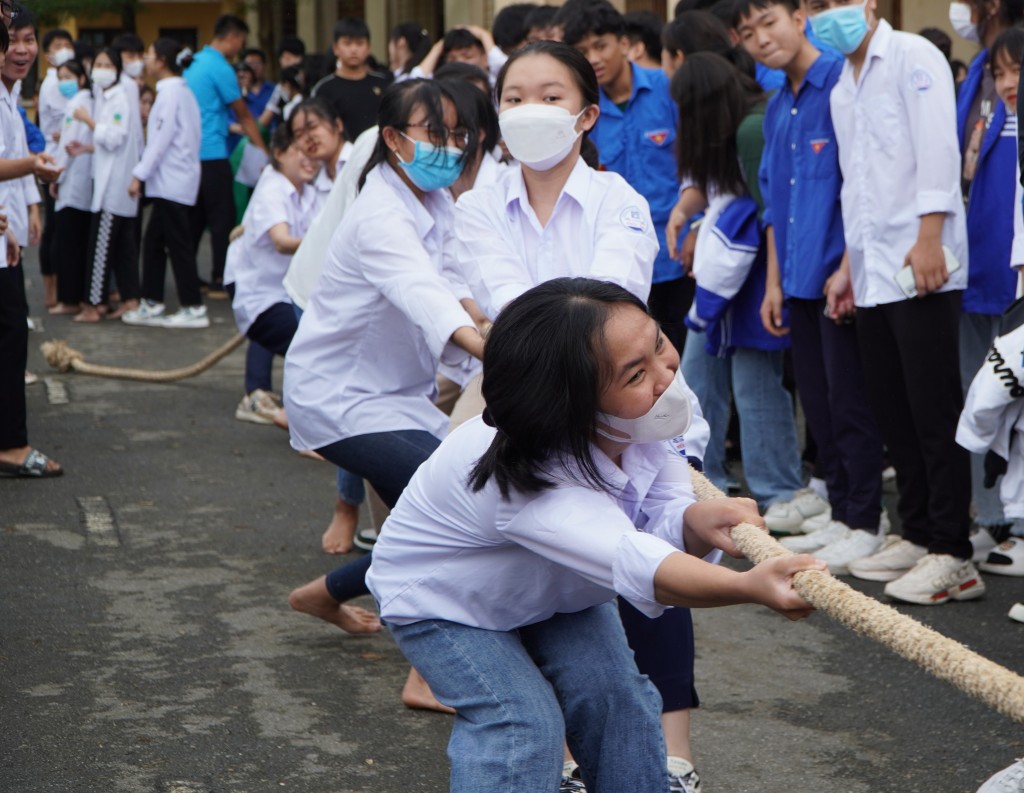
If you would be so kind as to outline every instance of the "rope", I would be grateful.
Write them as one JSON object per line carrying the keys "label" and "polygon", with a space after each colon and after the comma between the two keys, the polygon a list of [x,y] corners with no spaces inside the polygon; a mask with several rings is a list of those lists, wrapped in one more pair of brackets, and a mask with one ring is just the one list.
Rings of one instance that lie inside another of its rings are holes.
{"label": "rope", "polygon": [[[894,609],[852,588],[838,579],[819,571],[802,571],[793,577],[793,588],[813,606],[860,634],[875,640],[939,678],[947,681],[1017,722],[1024,723],[1024,678]],[[731,530],[732,538],[745,556],[755,563],[773,557],[792,554],[764,531],[749,524],[740,524]],[[699,501],[725,497],[702,473],[691,470],[694,489]]]}
{"label": "rope", "polygon": [[195,376],[207,370],[240,346],[246,337],[238,333],[233,338],[193,365],[171,370],[151,370],[114,367],[88,363],[83,358],[82,354],[69,346],[62,340],[48,341],[41,344],[41,351],[50,366],[62,372],[74,371],[78,373],[102,377],[160,383],[172,382]]}

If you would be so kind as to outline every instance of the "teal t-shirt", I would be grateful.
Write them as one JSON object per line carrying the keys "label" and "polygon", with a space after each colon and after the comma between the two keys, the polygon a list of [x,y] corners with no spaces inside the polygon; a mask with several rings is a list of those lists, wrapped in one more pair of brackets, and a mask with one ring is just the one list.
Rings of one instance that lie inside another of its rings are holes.
{"label": "teal t-shirt", "polygon": [[200,160],[204,161],[228,158],[227,140],[229,123],[229,105],[242,97],[235,72],[221,52],[207,45],[194,58],[192,63],[183,75],[199,105],[201,120],[201,135]]}

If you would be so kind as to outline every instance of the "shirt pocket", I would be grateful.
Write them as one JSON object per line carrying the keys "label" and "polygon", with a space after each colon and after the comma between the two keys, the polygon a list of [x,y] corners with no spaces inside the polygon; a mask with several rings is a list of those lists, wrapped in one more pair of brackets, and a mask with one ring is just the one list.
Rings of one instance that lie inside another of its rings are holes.
{"label": "shirt pocket", "polygon": [[835,178],[839,173],[838,148],[834,132],[831,128],[813,130],[803,133],[798,144],[801,148],[798,158],[800,174],[803,178],[819,180]]}

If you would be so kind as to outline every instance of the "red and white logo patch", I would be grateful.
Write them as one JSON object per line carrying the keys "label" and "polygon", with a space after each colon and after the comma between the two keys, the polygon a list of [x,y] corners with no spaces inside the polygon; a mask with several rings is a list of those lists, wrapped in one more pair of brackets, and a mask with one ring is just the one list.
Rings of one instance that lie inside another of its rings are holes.
{"label": "red and white logo patch", "polygon": [[821,154],[820,153],[829,142],[829,139],[815,139],[810,141],[810,147],[815,155]]}

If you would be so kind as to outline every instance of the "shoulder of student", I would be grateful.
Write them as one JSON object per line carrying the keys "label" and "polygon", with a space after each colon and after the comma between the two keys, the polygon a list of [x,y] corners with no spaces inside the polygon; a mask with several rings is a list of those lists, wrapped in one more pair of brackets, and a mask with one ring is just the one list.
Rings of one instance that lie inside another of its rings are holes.
{"label": "shoulder of student", "polygon": [[899,69],[905,79],[904,87],[920,94],[930,93],[932,89],[941,83],[948,83],[948,88],[953,88],[952,74],[942,53],[928,40],[916,34],[899,31],[893,31],[892,49],[896,55]]}
{"label": "shoulder of student", "polygon": [[337,77],[333,73],[325,76],[315,83],[310,92],[310,96],[315,97],[322,88]]}

